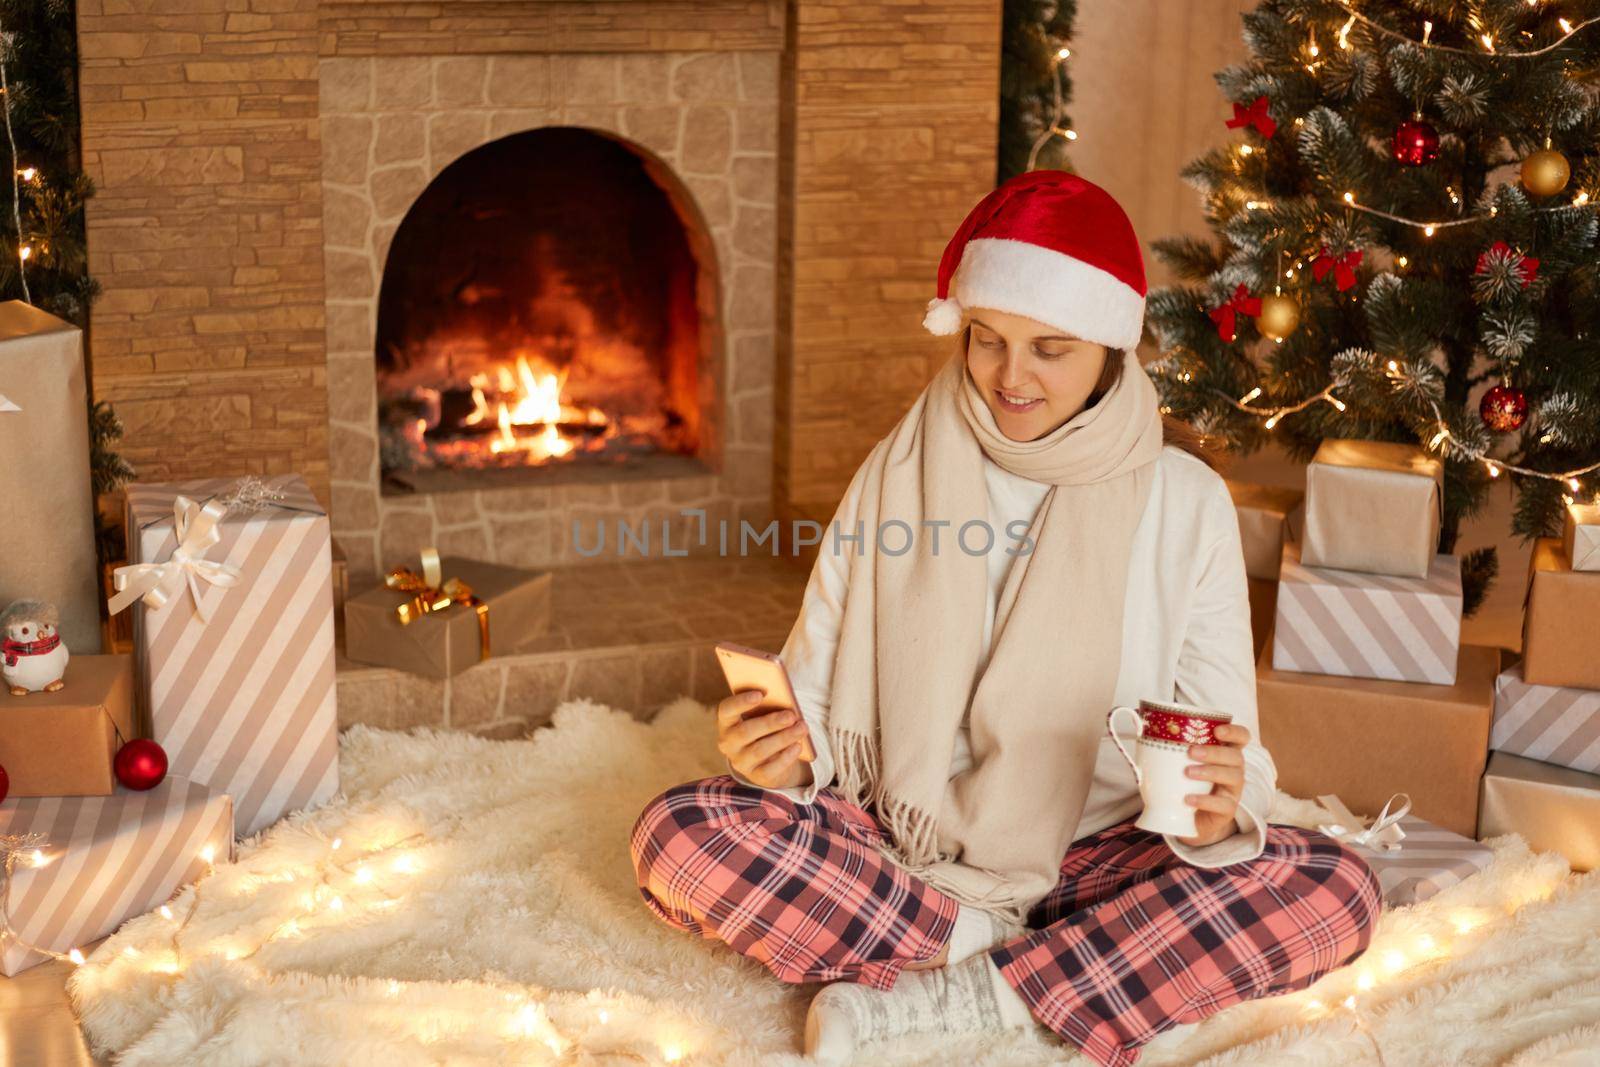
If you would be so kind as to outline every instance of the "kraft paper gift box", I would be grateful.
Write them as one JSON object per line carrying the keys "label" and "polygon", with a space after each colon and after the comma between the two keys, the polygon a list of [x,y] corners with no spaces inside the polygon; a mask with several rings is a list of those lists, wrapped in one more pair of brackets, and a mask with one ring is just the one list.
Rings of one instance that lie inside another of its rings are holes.
{"label": "kraft paper gift box", "polygon": [[397,609],[416,604],[420,593],[382,586],[353,595],[346,601],[344,614],[345,656],[358,662],[401,669],[433,678],[448,678],[499,652],[508,652],[547,632],[550,618],[552,574],[458,557],[440,559],[438,581],[430,583],[436,588],[454,579],[465,585],[487,610],[481,614],[472,603],[444,601],[432,610],[410,609],[414,621],[402,623]]}
{"label": "kraft paper gift box", "polygon": [[1271,636],[1275,617],[1278,585],[1276,580],[1269,581],[1264,579],[1247,578],[1247,592],[1250,610],[1254,654],[1258,659]]}
{"label": "kraft paper gift box", "polygon": [[1590,773],[1600,773],[1600,690],[1534,685],[1525,682],[1520,662],[1497,677],[1495,709],[1490,741],[1492,749]]}
{"label": "kraft paper gift box", "polygon": [[1538,539],[1531,559],[1523,631],[1523,677],[1529,684],[1590,689],[1600,689],[1600,573],[1572,571],[1558,539]]}
{"label": "kraft paper gift box", "polygon": [[1357,440],[1325,440],[1307,467],[1303,558],[1306,565],[1422,579],[1433,572],[1441,521],[1443,464],[1417,446]]}
{"label": "kraft paper gift box", "polygon": [[1428,685],[1281,671],[1271,667],[1276,635],[1258,663],[1257,684],[1260,738],[1278,766],[1278,788],[1296,796],[1338,795],[1356,814],[1375,815],[1396,791],[1410,795],[1413,814],[1459,834],[1475,836],[1478,786],[1486,761],[1500,650],[1472,645],[1460,646],[1454,685]]}
{"label": "kraft paper gift box", "polygon": [[22,697],[0,696],[0,764],[11,778],[9,795],[17,797],[111,795],[115,784],[113,760],[123,741],[136,737],[132,657],[125,655],[71,655],[64,676],[65,688],[55,692],[34,692]]}
{"label": "kraft paper gift box", "polygon": [[338,761],[329,519],[300,476],[282,476],[127,486],[129,566],[118,571],[124,586],[110,606],[136,600],[134,633],[139,695],[152,737],[166,749],[171,772],[232,796],[240,835],[253,834],[288,812],[317,805],[338,791]]}
{"label": "kraft paper gift box", "polygon": [[1293,517],[1304,501],[1304,493],[1298,489],[1250,484],[1227,480],[1227,485],[1235,506],[1239,523],[1247,576],[1251,579],[1274,581],[1278,579],[1280,561],[1284,542],[1294,539],[1290,526]]}
{"label": "kraft paper gift box", "polygon": [[1306,566],[1297,545],[1285,545],[1276,600],[1273,667],[1280,670],[1447,685],[1454,683],[1461,628],[1462,590],[1459,558],[1437,554],[1426,578],[1410,578]]}
{"label": "kraft paper gift box", "polygon": [[[231,798],[187,779],[170,776],[147,793],[122,789],[107,797],[11,799],[0,805],[0,835],[39,835],[43,840],[27,845],[12,874],[7,902],[10,925],[24,943],[63,954],[110,934],[127,919],[159,907],[208,870],[207,854],[218,864],[231,858],[234,826]],[[9,977],[50,958],[7,937],[0,940],[0,972]],[[37,847],[45,864],[38,867],[28,860]]]}
{"label": "kraft paper gift box", "polygon": [[1480,835],[1485,838],[1518,832],[1534,851],[1555,851],[1565,856],[1574,870],[1587,871],[1600,867],[1600,777],[1502,752],[1492,754],[1483,782],[1480,815]]}
{"label": "kraft paper gift box", "polygon": [[1564,516],[1563,549],[1569,564],[1574,571],[1600,571],[1600,503],[1582,504],[1575,502],[1567,506]]}
{"label": "kraft paper gift box", "polygon": [[17,598],[42,599],[55,604],[60,612],[60,636],[73,653],[98,653],[102,648],[94,501],[91,487],[88,412],[81,331],[67,322],[22,301],[0,301],[0,482],[0,499],[5,501],[6,515],[0,522],[0,609]]}

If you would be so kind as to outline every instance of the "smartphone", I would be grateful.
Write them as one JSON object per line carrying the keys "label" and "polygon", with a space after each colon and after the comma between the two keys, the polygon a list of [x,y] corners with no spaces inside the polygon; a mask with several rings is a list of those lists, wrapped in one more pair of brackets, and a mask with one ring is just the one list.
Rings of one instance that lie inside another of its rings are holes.
{"label": "smartphone", "polygon": [[[758,705],[745,714],[745,718],[778,710],[800,711],[787,671],[779,655],[730,642],[719,642],[714,648],[731,692],[736,693],[750,689],[760,689],[766,694]],[[801,760],[808,762],[816,759],[809,733],[802,740]]]}

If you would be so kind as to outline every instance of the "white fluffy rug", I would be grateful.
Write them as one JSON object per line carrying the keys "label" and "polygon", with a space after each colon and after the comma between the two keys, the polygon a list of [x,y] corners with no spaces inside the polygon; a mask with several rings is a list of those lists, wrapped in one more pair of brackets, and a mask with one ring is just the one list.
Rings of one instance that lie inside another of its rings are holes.
{"label": "white fluffy rug", "polygon": [[[724,947],[671,930],[648,914],[634,885],[627,845],[631,825],[647,800],[671,784],[721,771],[706,709],[685,697],[648,724],[587,701],[569,702],[530,740],[496,743],[464,735],[351,730],[342,741],[344,795],[326,808],[277,825],[160,913],[133,919],[98,949],[69,986],[93,1049],[123,1065],[380,1064],[797,1064],[800,1026],[810,987],[785,986]],[[1307,992],[1239,1006],[1208,1020],[1175,1046],[1168,1037],[1141,1060],[1150,1065],[1506,1064],[1593,1064],[1600,1029],[1600,874],[1570,879],[1559,857],[1530,855],[1518,838],[1505,838],[1489,871],[1418,907],[1385,915],[1369,954]],[[873,1064],[1043,1064],[1075,1060],[1055,1039],[1019,1035],[954,1044],[907,1043],[872,1049]]]}

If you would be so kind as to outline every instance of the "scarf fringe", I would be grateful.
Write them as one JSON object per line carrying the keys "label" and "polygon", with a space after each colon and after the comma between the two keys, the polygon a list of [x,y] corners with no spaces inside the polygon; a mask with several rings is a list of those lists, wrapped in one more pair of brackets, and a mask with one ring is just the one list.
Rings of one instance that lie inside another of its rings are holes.
{"label": "scarf fringe", "polygon": [[829,737],[835,760],[835,788],[853,802],[864,807],[871,807],[887,830],[890,843],[877,845],[877,851],[907,872],[917,876],[963,904],[988,910],[1018,925],[1026,924],[1027,911],[1019,905],[1009,881],[995,873],[986,871],[995,881],[994,888],[978,895],[952,885],[935,870],[937,865],[954,861],[954,855],[938,850],[937,818],[902,800],[884,795],[879,769],[877,742],[860,732],[830,728]]}

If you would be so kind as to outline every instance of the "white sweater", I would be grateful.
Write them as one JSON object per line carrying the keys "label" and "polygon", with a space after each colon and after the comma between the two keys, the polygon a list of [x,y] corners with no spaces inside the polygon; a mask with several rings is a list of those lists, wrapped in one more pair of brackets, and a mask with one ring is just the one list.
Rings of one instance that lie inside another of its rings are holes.
{"label": "white sweater", "polygon": [[[1168,445],[1158,461],[1151,496],[1134,535],[1125,607],[1121,664],[1115,691],[1116,704],[1134,706],[1142,699],[1167,700],[1232,712],[1233,721],[1249,728],[1253,739],[1245,750],[1246,777],[1235,835],[1209,846],[1190,848],[1168,834],[1166,842],[1180,857],[1197,866],[1216,867],[1259,856],[1277,775],[1273,760],[1259,741],[1254,668],[1246,576],[1235,509],[1222,478],[1194,456]],[[859,470],[823,535],[798,617],[781,653],[816,750],[811,785],[778,791],[805,804],[833,780],[834,766],[826,732],[834,660],[853,546],[834,537],[854,532],[862,480]],[[996,533],[993,551],[987,553],[989,588],[979,668],[987,661],[997,599],[1018,542],[1007,532],[1027,529],[1049,485],[1007,472],[984,457],[991,527]],[[1136,815],[1142,806],[1133,774],[1109,737],[1103,738],[1092,782],[1075,840]],[[966,726],[959,732],[951,776],[971,766]],[[873,531],[866,529],[865,550],[873,550]],[[1071,608],[1070,595],[1063,591],[1063,608]]]}

